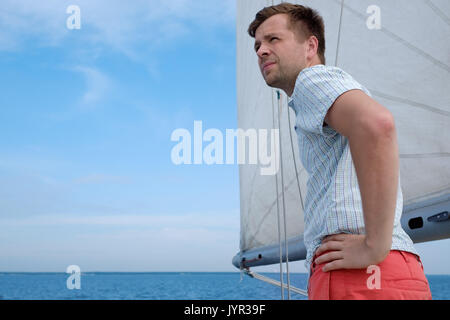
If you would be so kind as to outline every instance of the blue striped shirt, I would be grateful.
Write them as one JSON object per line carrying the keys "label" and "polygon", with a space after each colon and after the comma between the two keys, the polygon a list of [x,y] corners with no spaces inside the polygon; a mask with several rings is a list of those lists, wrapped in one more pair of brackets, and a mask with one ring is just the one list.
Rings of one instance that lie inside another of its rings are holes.
{"label": "blue striped shirt", "polygon": [[[328,110],[339,96],[348,91],[356,89],[361,90],[371,97],[370,92],[356,81],[348,74],[339,68],[322,65],[317,65],[304,69],[298,76],[289,105],[296,112],[296,130],[301,160],[309,175],[304,210],[304,220],[305,224],[304,241],[307,251],[305,266],[309,272],[312,259],[316,250],[321,244],[322,239],[328,235],[343,233],[356,234],[365,234],[364,220],[361,196],[356,173],[350,151],[348,139],[329,126],[324,126],[324,120]],[[411,239],[402,228],[400,221],[403,208],[403,198],[399,177],[397,198],[392,241],[392,250],[402,250],[417,254]]]}

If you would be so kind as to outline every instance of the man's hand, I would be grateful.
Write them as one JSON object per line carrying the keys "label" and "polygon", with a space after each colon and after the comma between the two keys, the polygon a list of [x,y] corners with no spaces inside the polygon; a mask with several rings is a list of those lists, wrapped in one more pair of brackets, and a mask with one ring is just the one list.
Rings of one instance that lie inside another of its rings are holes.
{"label": "man's hand", "polygon": [[315,259],[314,263],[319,264],[328,263],[321,269],[325,272],[341,269],[364,269],[371,265],[375,265],[383,261],[389,253],[390,248],[378,248],[370,246],[367,242],[365,235],[343,234],[338,234],[326,237],[316,252],[317,256],[324,252],[331,251]]}

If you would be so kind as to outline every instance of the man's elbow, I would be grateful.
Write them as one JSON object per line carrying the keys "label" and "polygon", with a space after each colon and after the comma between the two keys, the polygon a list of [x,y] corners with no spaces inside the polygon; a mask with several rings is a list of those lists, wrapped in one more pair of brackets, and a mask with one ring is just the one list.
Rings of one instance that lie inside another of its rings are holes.
{"label": "man's elbow", "polygon": [[387,111],[385,111],[382,115],[378,115],[371,125],[372,132],[378,135],[390,135],[395,134],[396,129],[395,126],[395,121],[393,116],[391,112]]}
{"label": "man's elbow", "polygon": [[356,122],[349,132],[348,137],[350,139],[361,139],[374,138],[374,139],[382,137],[391,137],[396,134],[395,121],[393,115],[388,111],[384,111],[383,114],[379,113],[375,116],[360,119],[360,121]]}

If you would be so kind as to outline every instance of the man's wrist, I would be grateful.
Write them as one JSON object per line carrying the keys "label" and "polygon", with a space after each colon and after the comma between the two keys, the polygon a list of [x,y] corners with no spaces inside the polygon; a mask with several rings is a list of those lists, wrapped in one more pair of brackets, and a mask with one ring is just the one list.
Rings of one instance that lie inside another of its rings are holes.
{"label": "man's wrist", "polygon": [[365,243],[369,251],[369,253],[374,260],[376,260],[376,264],[381,262],[386,258],[389,253],[391,249],[392,243],[392,236],[387,240],[385,236],[383,239],[380,239],[372,238],[366,235],[365,239]]}

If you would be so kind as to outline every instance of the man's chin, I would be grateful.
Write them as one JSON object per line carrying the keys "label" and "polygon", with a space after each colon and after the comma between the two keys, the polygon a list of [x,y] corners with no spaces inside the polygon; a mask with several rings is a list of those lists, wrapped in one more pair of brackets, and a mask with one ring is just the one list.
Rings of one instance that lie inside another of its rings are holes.
{"label": "man's chin", "polygon": [[270,87],[278,89],[280,89],[279,83],[275,80],[277,79],[269,78],[269,77],[265,79],[266,84]]}

